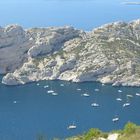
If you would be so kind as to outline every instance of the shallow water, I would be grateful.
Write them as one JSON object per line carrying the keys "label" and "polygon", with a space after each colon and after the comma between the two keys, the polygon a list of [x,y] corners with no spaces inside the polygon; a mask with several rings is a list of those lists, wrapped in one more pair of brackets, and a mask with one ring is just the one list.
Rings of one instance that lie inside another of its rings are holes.
{"label": "shallow water", "polygon": [[26,28],[33,27],[40,27],[59,26],[70,25],[80,29],[89,30],[90,30],[103,24],[110,22],[119,21],[117,20],[129,21],[140,18],[140,5],[126,5],[122,4],[123,0],[21,0],[23,1],[15,0],[1,0],[0,3],[0,13],[1,21],[0,26],[4,26],[8,24],[16,23],[21,25]]}
{"label": "shallow water", "polygon": [[[93,127],[106,131],[122,128],[126,122],[131,121],[135,123],[140,124],[140,97],[135,96],[136,91],[137,92],[140,92],[140,88],[124,87],[112,87],[111,85],[107,85],[103,86],[99,83],[90,82],[82,83],[73,83],[62,81],[41,81],[39,87],[34,83],[29,84],[21,86],[15,86],[11,87],[0,84],[0,140],[23,140],[27,139],[34,140],[40,134],[46,135],[48,138],[57,137],[62,138],[82,133],[87,130]],[[126,101],[126,94],[131,94],[135,97],[129,100],[131,104],[129,107],[123,108],[122,106]],[[68,125],[72,124],[73,122],[77,125],[77,129],[73,130],[67,130]],[[52,89],[58,93],[58,96],[53,96],[46,92],[51,89]],[[113,123],[112,119],[116,114],[121,118],[117,123]],[[97,108],[91,107],[91,103],[96,102],[101,106]],[[84,97],[80,95],[86,92],[90,93],[90,97]],[[120,93],[123,100],[124,101],[120,102],[116,101],[116,97],[120,97]],[[118,93],[119,88],[124,92]],[[50,87],[45,89],[44,86],[49,85]],[[81,91],[77,91],[78,87],[82,89]],[[94,91],[97,87],[99,90],[98,92]],[[60,84],[64,84],[64,87],[61,87]]]}

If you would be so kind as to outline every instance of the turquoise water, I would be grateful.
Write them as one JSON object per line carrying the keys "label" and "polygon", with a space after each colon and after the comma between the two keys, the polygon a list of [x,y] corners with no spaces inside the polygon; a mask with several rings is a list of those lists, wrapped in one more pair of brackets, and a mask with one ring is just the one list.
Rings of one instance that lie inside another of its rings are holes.
{"label": "turquoise water", "polygon": [[[136,92],[140,92],[140,88],[124,87],[113,87],[109,85],[102,86],[100,83],[89,82],[83,83],[72,83],[61,81],[41,81],[39,87],[34,83],[29,84],[21,86],[17,86],[9,87],[1,84],[0,87],[0,140],[35,140],[38,134],[42,134],[49,138],[58,137],[62,139],[69,136],[82,133],[90,128],[95,127],[99,128],[104,131],[107,131],[122,128],[126,122],[131,121],[140,124],[140,97],[134,95]],[[132,104],[128,107],[124,108],[122,106],[126,101],[126,94],[130,94],[134,96],[133,98],[128,101]],[[73,130],[68,130],[67,127],[74,122],[77,126],[77,129]],[[58,93],[58,96],[53,96],[46,92],[51,89]],[[116,115],[118,115],[120,119],[118,122],[114,123],[112,122],[112,118]],[[92,107],[91,104],[96,101],[101,107],[96,108]],[[87,91],[91,95],[88,97],[80,96]],[[116,101],[116,98],[121,96],[123,100],[122,102]],[[122,89],[122,93],[118,93],[118,89]],[[44,86],[49,85],[50,87],[45,89]],[[81,92],[76,90],[81,87]],[[100,91],[94,91],[97,87]],[[59,86],[63,83],[64,87]]]}
{"label": "turquoise water", "polygon": [[4,26],[11,23],[16,23],[21,25],[26,28],[33,27],[39,27],[58,26],[71,25],[77,28],[81,29],[90,30],[101,25],[106,23],[120,20],[129,21],[140,18],[140,5],[123,5],[124,0],[20,0],[0,0],[0,13],[1,21],[0,25]]}

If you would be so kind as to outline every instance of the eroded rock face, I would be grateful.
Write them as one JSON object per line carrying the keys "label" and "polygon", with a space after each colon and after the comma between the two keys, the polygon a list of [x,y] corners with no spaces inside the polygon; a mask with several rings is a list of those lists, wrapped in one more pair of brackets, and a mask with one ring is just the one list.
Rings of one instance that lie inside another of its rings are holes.
{"label": "eroded rock face", "polygon": [[14,25],[4,28],[0,28],[0,33],[3,37],[0,36],[0,53],[8,55],[0,55],[0,73],[4,73],[11,72],[4,77],[2,81],[4,84],[11,85],[23,84],[34,81],[43,80],[50,80],[55,79],[66,80],[75,82],[92,81],[99,81],[103,83],[110,83],[114,85],[112,86],[117,86],[121,85],[126,86],[140,86],[140,20],[137,20],[130,23],[121,22],[117,22],[105,25],[94,30],[90,32],[85,32],[75,29],[71,27],[47,28],[35,28],[27,30],[23,30],[20,26]]}

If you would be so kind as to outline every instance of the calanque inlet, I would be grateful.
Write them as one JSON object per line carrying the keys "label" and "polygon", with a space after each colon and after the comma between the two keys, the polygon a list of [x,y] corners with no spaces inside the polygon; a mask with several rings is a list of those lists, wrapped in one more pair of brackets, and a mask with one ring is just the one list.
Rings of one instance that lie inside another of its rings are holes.
{"label": "calanque inlet", "polygon": [[102,83],[109,83],[115,86],[140,86],[140,20],[136,20],[128,23],[122,22],[116,22],[104,25],[91,31],[85,31],[76,29],[72,27],[67,26],[63,27],[58,27],[38,28],[24,29],[20,26],[16,25],[9,25],[5,27],[0,27],[0,74],[5,74],[2,80],[2,83],[8,85],[15,85],[24,84],[35,81],[44,80],[53,80],[57,79],[70,81],[75,82],[94,81],[98,81]]}

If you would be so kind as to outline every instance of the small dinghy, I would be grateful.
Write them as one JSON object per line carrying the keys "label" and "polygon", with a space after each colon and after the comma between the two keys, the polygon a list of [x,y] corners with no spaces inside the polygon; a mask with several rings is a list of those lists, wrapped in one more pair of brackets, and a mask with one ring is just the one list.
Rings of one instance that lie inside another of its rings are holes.
{"label": "small dinghy", "polygon": [[122,99],[120,98],[116,98],[117,101],[122,101]]}
{"label": "small dinghy", "polygon": [[123,92],[121,91],[123,90],[118,90],[119,93]]}
{"label": "small dinghy", "polygon": [[130,106],[130,103],[124,103],[123,106],[124,107]]}
{"label": "small dinghy", "polygon": [[133,98],[133,95],[127,94],[126,96],[130,98]]}
{"label": "small dinghy", "polygon": [[111,120],[114,122],[115,122],[119,121],[119,117],[115,117]]}
{"label": "small dinghy", "polygon": [[81,96],[87,97],[91,96],[87,93],[83,93],[85,94],[81,94]]}
{"label": "small dinghy", "polygon": [[95,103],[92,103],[91,106],[94,107],[99,107],[99,104]]}
{"label": "small dinghy", "polygon": [[136,96],[140,96],[140,93],[136,93]]}
{"label": "small dinghy", "polygon": [[47,93],[54,93],[54,91],[52,90],[48,90]]}

